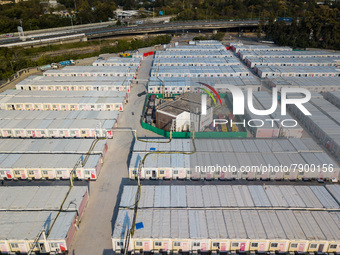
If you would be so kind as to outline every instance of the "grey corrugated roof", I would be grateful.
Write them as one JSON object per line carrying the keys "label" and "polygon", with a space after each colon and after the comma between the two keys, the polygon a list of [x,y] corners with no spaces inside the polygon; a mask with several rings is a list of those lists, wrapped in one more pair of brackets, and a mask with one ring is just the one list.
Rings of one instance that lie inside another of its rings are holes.
{"label": "grey corrugated roof", "polygon": [[[15,139],[0,139],[0,153],[40,153],[79,153],[83,154],[88,152],[91,145],[94,139],[74,139],[70,140],[66,139],[21,139],[17,138]],[[91,153],[101,154],[104,149],[106,142],[105,140],[98,140],[94,148]]]}
{"label": "grey corrugated roof", "polygon": [[[319,240],[330,241],[339,239],[340,231],[337,225],[340,217],[339,212],[331,213],[324,211],[311,211],[271,210],[225,210],[211,209],[207,210],[201,209],[197,210],[193,209],[140,209],[137,213],[137,218],[136,222],[143,222],[144,228],[135,231],[134,240],[145,239],[152,239],[170,238],[180,240],[191,239],[204,241],[210,239],[231,239],[272,240],[284,240],[307,241]],[[130,227],[133,215],[133,210],[120,209],[118,214],[113,233],[113,239],[124,240],[127,229]]]}
{"label": "grey corrugated roof", "polygon": [[[310,188],[316,187],[320,187],[322,191],[329,192],[322,186],[300,186],[278,185],[230,185],[176,185],[172,186],[166,185],[157,186],[153,185],[142,185],[139,203],[139,208],[150,208],[154,207],[159,208],[214,208],[229,207],[233,208],[256,207],[266,207],[270,208],[274,207],[291,208],[310,208],[321,209],[325,208],[332,209],[333,203],[322,203]],[[121,198],[120,207],[134,206],[136,191],[136,186],[125,186]]]}
{"label": "grey corrugated roof", "polygon": [[154,206],[154,200],[155,190],[155,186],[149,186],[143,185],[141,188],[141,194],[139,202],[139,207],[146,208],[150,208]]}
{"label": "grey corrugated roof", "polygon": [[154,207],[170,207],[170,186],[155,186],[154,201]]}
{"label": "grey corrugated roof", "polygon": [[223,213],[227,229],[229,239],[247,239],[247,235],[245,227],[239,210],[223,210]]}
{"label": "grey corrugated roof", "polygon": [[280,210],[276,211],[276,213],[280,221],[288,240],[302,240],[306,239],[306,236],[299,223],[295,217],[293,211],[283,210],[281,211]]}
{"label": "grey corrugated roof", "polygon": [[233,191],[235,195],[236,200],[238,204],[238,207],[253,207],[254,205],[254,204],[247,186],[243,186],[240,185],[236,186],[232,186]]}
{"label": "grey corrugated roof", "polygon": [[311,212],[307,211],[295,211],[293,212],[299,224],[302,228],[304,232],[304,233],[309,240],[326,240],[326,237],[325,237],[316,221],[314,221]]}
{"label": "grey corrugated roof", "polygon": [[[1,199],[0,210],[55,210],[59,209],[61,204],[67,193],[69,188],[65,186],[3,186],[0,189]],[[63,210],[73,210],[75,209],[74,205],[69,206],[72,201],[79,207],[85,193],[88,187],[76,186],[72,188],[72,189],[64,203]]]}
{"label": "grey corrugated roof", "polygon": [[202,195],[201,188],[198,186],[187,186],[186,189],[187,201],[188,207],[204,207],[203,197]]}
{"label": "grey corrugated roof", "polygon": [[207,238],[208,234],[207,222],[206,221],[205,212],[202,210],[190,210],[189,212],[188,210],[189,224],[190,234],[190,238],[196,239],[200,239],[200,238],[204,239]]}
{"label": "grey corrugated roof", "polygon": [[134,205],[135,203],[135,199],[137,191],[137,186],[124,186],[122,196],[121,194],[120,207],[130,207]]}
{"label": "grey corrugated roof", "polygon": [[[0,212],[0,226],[1,230],[0,235],[0,240],[34,240],[39,232],[43,229],[48,230],[56,216],[58,212],[46,211],[40,211],[38,212]],[[59,228],[68,231],[68,226],[64,224],[60,224]],[[71,214],[73,217],[77,214],[74,212],[68,212],[65,214]],[[50,240],[54,237],[49,237]]]}
{"label": "grey corrugated roof", "polygon": [[237,207],[238,205],[233,191],[232,186],[222,185],[218,185],[217,187],[216,185],[217,191],[217,193],[219,197],[221,206],[226,207]]}
{"label": "grey corrugated roof", "polygon": [[312,189],[308,186],[295,186],[295,189],[300,197],[301,197],[305,204],[308,208],[320,208],[324,207],[323,205],[311,190]]}
{"label": "grey corrugated roof", "polygon": [[255,206],[258,207],[269,207],[272,205],[267,197],[265,192],[262,186],[249,185],[248,188],[252,197]]}
{"label": "grey corrugated roof", "polygon": [[170,234],[171,238],[180,239],[186,239],[190,237],[189,234],[189,223],[188,212],[185,210],[171,210],[171,227]]}
{"label": "grey corrugated roof", "polygon": [[132,220],[133,212],[132,210],[128,210],[120,209],[118,213],[118,215],[116,219],[113,231],[113,233],[112,237],[115,238],[119,239],[123,241],[125,240],[126,236],[126,234],[130,229],[132,225]]}
{"label": "grey corrugated roof", "polygon": [[244,225],[246,229],[247,235],[248,238],[253,239],[261,239],[266,238],[266,234],[263,226],[257,211],[253,210],[242,210],[241,213]]}
{"label": "grey corrugated roof", "polygon": [[153,225],[152,227],[153,217],[153,210],[151,209],[146,209],[144,210],[139,210],[137,214],[136,223],[142,222],[144,227],[135,231],[134,236],[134,238],[142,238],[146,236],[147,237],[152,237],[152,231]]}
{"label": "grey corrugated roof", "polygon": [[338,203],[340,206],[340,185],[335,184],[333,185],[326,185],[326,189],[331,193],[333,197]]}
{"label": "grey corrugated roof", "polygon": [[210,210],[206,210],[205,212],[206,216],[208,231],[208,237],[211,239],[223,239],[227,236],[227,232],[222,211]]}
{"label": "grey corrugated roof", "polygon": [[311,189],[317,197],[324,207],[329,208],[339,208],[339,205],[334,199],[331,195],[326,189],[325,187],[319,186],[310,186]]}
{"label": "grey corrugated roof", "polygon": [[170,211],[168,210],[154,210],[152,216],[152,238],[169,238],[170,236],[171,221],[170,220]]}
{"label": "grey corrugated roof", "polygon": [[185,186],[170,186],[171,188],[171,207],[187,207],[187,203],[186,199],[187,199],[185,195],[184,195],[186,191]]}
{"label": "grey corrugated roof", "polygon": [[263,211],[258,211],[259,216],[263,225],[267,238],[272,240],[281,239],[285,239],[287,238],[283,228],[280,222],[278,217],[273,210],[261,210]]}
{"label": "grey corrugated roof", "polygon": [[56,221],[48,237],[49,240],[59,240],[66,239],[68,234],[69,230],[73,224],[74,218],[76,217],[76,213],[62,212],[61,212]]}
{"label": "grey corrugated roof", "polygon": [[217,195],[217,191],[216,186],[205,186],[205,185],[201,187],[202,191],[203,199],[204,203],[204,207],[219,207],[220,205],[219,197]]}
{"label": "grey corrugated roof", "polygon": [[330,215],[330,214],[324,211],[312,211],[311,213],[320,228],[325,236],[327,241],[332,241],[330,240],[336,241],[340,240],[340,235],[339,226]]}
{"label": "grey corrugated roof", "polygon": [[293,207],[302,208],[306,207],[306,205],[302,199],[299,195],[297,191],[294,187],[295,186],[290,186],[284,185],[286,186],[280,186],[280,190],[285,199],[288,203],[289,207]]}

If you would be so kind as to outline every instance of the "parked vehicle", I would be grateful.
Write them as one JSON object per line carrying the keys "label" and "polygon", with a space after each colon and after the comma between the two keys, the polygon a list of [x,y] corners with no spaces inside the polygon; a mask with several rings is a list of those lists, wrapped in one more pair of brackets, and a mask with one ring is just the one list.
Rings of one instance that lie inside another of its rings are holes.
{"label": "parked vehicle", "polygon": [[128,53],[122,53],[121,52],[120,57],[127,58],[131,57],[133,56]]}
{"label": "parked vehicle", "polygon": [[53,69],[58,69],[59,67],[58,63],[51,63],[52,70]]}
{"label": "parked vehicle", "polygon": [[42,65],[44,66],[40,66],[40,68],[42,71],[47,70],[52,68],[52,66],[50,65]]}
{"label": "parked vehicle", "polygon": [[73,60],[65,60],[67,61],[63,61],[59,62],[60,66],[64,66],[73,65],[75,64],[75,61]]}

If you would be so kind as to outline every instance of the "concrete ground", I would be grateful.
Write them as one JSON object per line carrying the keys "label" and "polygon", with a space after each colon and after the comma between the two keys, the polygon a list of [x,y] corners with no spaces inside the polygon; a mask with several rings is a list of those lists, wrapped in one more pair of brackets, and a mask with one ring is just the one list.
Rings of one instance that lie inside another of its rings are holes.
{"label": "concrete ground", "polygon": [[[145,96],[139,97],[136,95],[145,90],[146,83],[151,67],[152,58],[151,56],[144,59],[137,75],[138,84],[134,85],[129,95],[129,103],[124,107],[124,111],[120,115],[118,131],[114,134],[114,138],[108,140],[109,148],[99,178],[94,182],[90,182],[90,198],[80,225],[80,229],[76,233],[70,249],[70,254],[79,255],[92,254],[90,255],[113,254],[111,239],[113,225],[117,212],[117,202],[120,197],[124,183],[131,183],[132,181],[128,180],[128,170],[127,163],[131,148],[133,145],[134,135],[131,129],[136,129],[138,137],[154,137],[158,135],[144,129],[140,125],[140,117],[142,112]],[[134,115],[130,114],[134,111]]]}
{"label": "concrete ground", "polygon": [[6,85],[4,84],[0,86],[0,93],[6,90],[11,89],[15,89],[15,85],[28,77],[32,75],[42,75],[42,71],[41,73],[40,69],[30,69],[29,72],[25,73],[22,73],[19,77],[8,83]]}

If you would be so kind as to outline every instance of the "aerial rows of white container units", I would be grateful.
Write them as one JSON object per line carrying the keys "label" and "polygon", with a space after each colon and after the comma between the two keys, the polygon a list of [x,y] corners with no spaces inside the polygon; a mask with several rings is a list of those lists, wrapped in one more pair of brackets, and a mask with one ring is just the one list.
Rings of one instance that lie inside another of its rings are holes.
{"label": "aerial rows of white container units", "polygon": [[69,76],[80,76],[89,77],[96,76],[125,77],[130,77],[135,78],[136,73],[139,67],[135,66],[67,66],[62,69],[58,70],[51,70],[45,71],[43,75],[46,76],[54,77]]}
{"label": "aerial rows of white container units", "polygon": [[[242,125],[250,131],[255,137],[260,138],[294,137],[298,138],[302,137],[303,132],[303,128],[299,125],[297,121],[293,119],[291,115],[288,113],[285,115],[281,115],[281,107],[279,104],[276,109],[272,114],[268,115],[258,115],[254,114],[250,111],[248,106],[245,107],[245,113],[244,118],[240,121],[234,121],[238,125]],[[253,99],[253,105],[255,109],[260,110],[264,110],[269,109],[272,105],[272,96],[266,91],[257,91],[252,93]],[[227,96],[229,102],[233,102],[233,98],[230,92]],[[231,123],[226,124],[230,125]]]}
{"label": "aerial rows of white container units", "polygon": [[189,42],[189,44],[192,43],[196,45],[214,45],[219,46],[222,44],[219,41],[215,40],[196,40],[198,41],[193,41]]}
{"label": "aerial rows of white container units", "polygon": [[132,55],[134,56],[130,58],[112,57],[111,57],[105,60],[106,59],[100,59],[100,58],[93,62],[92,66],[135,66],[140,67],[141,62],[143,58],[143,56],[141,55]]}
{"label": "aerial rows of white container units", "polygon": [[14,139],[0,138],[0,153],[3,154],[61,154],[78,154],[83,155],[88,153],[91,154],[100,154],[104,158],[108,148],[106,140],[98,140],[95,144],[90,153],[89,153],[89,149],[95,140],[93,139],[33,139],[19,139],[21,138]]}
{"label": "aerial rows of white container units", "polygon": [[[226,93],[230,91],[225,86],[230,85],[236,86],[242,90],[247,91],[249,87],[256,91],[260,90],[261,86],[260,81],[253,76],[241,76],[239,77],[223,77],[205,78],[207,77],[200,78],[178,77],[179,78],[167,77],[151,77],[148,83],[148,92],[151,93],[176,93],[176,94],[188,92],[200,92],[201,82],[209,85],[213,87],[219,93]],[[164,91],[162,90],[164,86]]]}
{"label": "aerial rows of white container units", "polygon": [[151,70],[151,77],[223,77],[244,76],[249,76],[249,71],[244,67],[240,65],[232,65],[228,66],[153,66]]}
{"label": "aerial rows of white container units", "polygon": [[336,66],[339,64],[340,58],[340,54],[339,57],[333,57],[325,58],[321,57],[315,58],[261,58],[256,56],[252,57],[248,57],[244,59],[245,64],[246,63],[248,67],[253,68],[256,72],[259,67],[266,66]]}
{"label": "aerial rows of white container units", "polygon": [[[0,179],[5,179],[9,180],[13,179],[22,180],[32,180],[47,179],[51,180],[60,179],[70,179],[70,173],[81,156],[77,154],[29,154],[25,153],[25,154],[18,153],[16,154],[0,154],[1,163],[0,164]],[[84,167],[80,164],[73,176],[79,179],[94,180],[98,178],[102,165],[102,160],[101,155],[90,155]]]}
{"label": "aerial rows of white container units", "polygon": [[288,47],[284,47],[265,45],[261,44],[255,45],[245,45],[241,42],[231,42],[230,45],[232,49],[235,53],[243,52],[262,51],[267,52],[267,51],[271,52],[275,52],[275,54],[280,54],[283,52],[292,52],[292,48]]}
{"label": "aerial rows of white container units", "polygon": [[37,236],[40,231],[45,230],[45,234],[41,236],[32,252],[37,253],[42,252],[58,254],[62,253],[68,250],[78,224],[88,200],[88,188],[79,186],[73,187],[65,202],[59,215],[58,214],[61,205],[68,191],[69,187],[65,186],[50,186],[46,187],[32,186],[20,187],[0,187],[0,254],[26,254],[33,245]]}
{"label": "aerial rows of white container units", "polygon": [[91,76],[93,77],[75,76],[68,77],[63,76],[59,77],[39,76],[30,76],[17,84],[16,87],[17,90],[50,91],[115,91],[125,91],[130,92],[132,77],[113,77]]}
{"label": "aerial rows of white container units", "polygon": [[[269,58],[340,58],[340,53],[336,52],[324,51],[260,51],[254,50],[252,51],[241,51],[238,53],[239,57],[243,60],[254,57],[266,59]],[[292,61],[288,59],[287,59],[287,61]]]}
{"label": "aerial rows of white container units", "polygon": [[[80,179],[93,180],[97,179],[108,148],[105,140],[98,140],[90,153],[89,150],[94,141],[93,139],[85,140],[87,139],[0,139],[0,179],[5,180],[18,179],[22,180],[33,179],[37,180],[42,179],[69,179],[71,171],[75,169],[74,177]],[[81,165],[74,169],[75,164],[79,160],[83,161]],[[90,155],[86,161],[86,155]]]}
{"label": "aerial rows of white container units", "polygon": [[288,105],[288,108],[313,135],[338,159],[340,159],[340,121],[339,108],[334,105],[330,102],[323,98],[323,96],[319,94],[313,95],[310,101],[304,104],[304,105],[312,115],[306,115],[301,112],[299,108],[294,105]]}
{"label": "aerial rows of white container units", "polygon": [[182,51],[213,51],[226,50],[226,47],[220,43],[217,42],[215,45],[205,45],[201,44],[187,45],[179,45],[172,47],[167,48],[166,51],[171,51],[175,52]]}
{"label": "aerial rows of white container units", "polygon": [[276,87],[279,91],[283,88],[299,88],[299,87],[307,89],[314,92],[319,92],[336,91],[340,90],[340,81],[339,77],[267,77],[265,80],[265,84],[270,88]]}
{"label": "aerial rows of white container units", "polygon": [[105,138],[103,137],[112,138],[113,136],[112,130],[116,125],[119,118],[119,112],[115,111],[14,111],[0,110],[0,137],[8,138],[12,137],[21,138]]}
{"label": "aerial rows of white container units", "polygon": [[340,70],[333,66],[263,66],[261,67],[257,67],[257,72],[258,76],[262,78],[271,77],[340,77]]}
{"label": "aerial rows of white container units", "polygon": [[146,154],[153,151],[163,151],[171,153],[152,153],[146,156],[144,164],[140,170],[140,178],[145,179],[218,179],[222,180],[245,179],[280,180],[323,179],[338,182],[340,166],[311,139],[298,138],[282,139],[258,139],[213,140],[215,139],[195,139],[195,143],[197,151],[191,154],[187,153],[193,151],[193,147],[189,140],[174,140],[169,147],[158,144],[155,139],[155,143],[148,143],[147,147],[143,146],[139,149],[139,143],[135,144],[129,164],[129,178],[135,179],[141,162]]}
{"label": "aerial rows of white container units", "polygon": [[337,106],[340,110],[340,93],[339,91],[335,91],[333,92],[328,92],[323,94],[323,97],[334,105]]}
{"label": "aerial rows of white container units", "polygon": [[[152,252],[168,251],[176,253],[181,252],[242,252],[311,252],[340,252],[339,205],[332,197],[325,187],[319,186],[304,187],[282,186],[228,186],[142,186],[136,222],[142,222],[144,227],[136,230],[130,241],[129,251],[140,252]],[[133,219],[133,210],[129,209],[135,202],[135,187],[125,186],[112,238],[113,247],[114,251],[119,253],[124,247],[126,234]],[[339,200],[339,186],[330,186],[334,193]]]}
{"label": "aerial rows of white container units", "polygon": [[153,62],[153,66],[167,66],[165,67],[172,66],[225,66],[236,65],[240,65],[240,61],[236,58],[224,57],[226,58],[217,58],[206,56],[208,57],[200,58],[170,58],[156,57]]}
{"label": "aerial rows of white container units", "polygon": [[[233,54],[229,51],[228,51],[224,48],[220,50],[207,51],[209,50],[199,50],[195,51],[191,50],[185,51],[168,51],[170,50],[162,51],[157,51],[155,54],[155,59],[159,59],[159,58],[163,59],[168,58],[172,58],[176,59],[178,58],[182,59],[186,59],[205,58],[209,57],[212,58],[224,58],[229,59],[233,58]],[[193,47],[195,46],[190,46]]]}
{"label": "aerial rows of white container units", "polygon": [[79,110],[86,111],[122,111],[127,98],[127,92],[121,91],[47,91],[36,91],[14,90],[8,90],[0,94],[0,110],[28,110],[43,111],[47,110],[62,111],[75,111]]}
{"label": "aerial rows of white container units", "polygon": [[[276,209],[280,208],[324,210],[325,209],[340,209],[340,185],[312,186],[294,185],[218,185],[142,185],[138,206],[139,209],[156,208],[231,208],[253,209],[258,208]],[[119,207],[124,208],[129,208],[135,203],[135,195],[137,191],[137,186],[124,186],[124,187]]]}

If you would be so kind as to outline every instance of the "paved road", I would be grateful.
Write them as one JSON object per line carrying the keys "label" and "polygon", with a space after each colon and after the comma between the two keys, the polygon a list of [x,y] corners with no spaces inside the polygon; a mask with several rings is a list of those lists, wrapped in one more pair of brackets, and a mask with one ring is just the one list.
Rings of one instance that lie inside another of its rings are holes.
{"label": "paved road", "polygon": [[[144,33],[149,32],[174,31],[184,29],[199,29],[208,28],[210,29],[223,28],[245,26],[257,26],[259,21],[257,20],[239,20],[235,21],[221,20],[206,20],[202,21],[200,20],[198,21],[184,21],[165,23],[145,24],[141,25],[110,27],[101,27],[91,28],[77,29],[60,34],[60,32],[47,34],[40,37],[36,40],[26,40],[25,44],[29,42],[35,43],[39,43],[39,40],[43,40],[61,37],[62,36],[67,36],[84,34],[87,38],[96,38],[111,35]],[[19,38],[8,38],[0,40],[0,47],[7,47],[7,44],[15,44],[18,46],[20,46],[22,42]]]}
{"label": "paved road", "polygon": [[[127,163],[134,136],[131,132],[116,132],[113,139],[108,140],[109,149],[105,159],[103,167],[97,181],[90,183],[90,199],[86,208],[80,227],[75,236],[70,250],[70,254],[79,255],[92,254],[90,255],[113,254],[111,240],[113,221],[115,219],[117,211],[116,205],[122,191],[122,187],[126,181],[131,184],[131,181],[127,180],[128,174]],[[145,89],[146,80],[151,68],[152,57],[147,57],[143,61],[136,79],[144,80],[133,86],[129,96],[129,102],[124,108],[124,112],[120,115],[119,128],[129,127],[136,130],[139,136],[155,137],[155,134],[142,128],[139,123],[139,118],[141,114],[145,97],[138,98],[137,94]],[[130,115],[133,110],[135,112],[134,116]]]}

